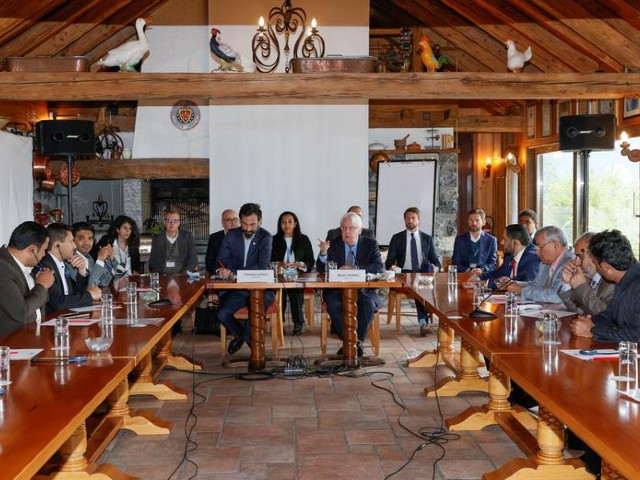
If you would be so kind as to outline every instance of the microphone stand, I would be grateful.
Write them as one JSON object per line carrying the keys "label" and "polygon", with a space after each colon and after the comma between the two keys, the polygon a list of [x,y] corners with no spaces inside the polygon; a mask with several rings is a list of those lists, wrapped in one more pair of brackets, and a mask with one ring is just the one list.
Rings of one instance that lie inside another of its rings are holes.
{"label": "microphone stand", "polygon": [[505,291],[511,284],[515,283],[520,274],[519,274],[514,278],[509,280],[505,285],[500,288],[493,291],[488,295],[484,297],[478,306],[468,314],[468,318],[489,319],[493,319],[498,318],[498,315],[492,312],[480,309],[480,305],[491,298],[497,293]]}

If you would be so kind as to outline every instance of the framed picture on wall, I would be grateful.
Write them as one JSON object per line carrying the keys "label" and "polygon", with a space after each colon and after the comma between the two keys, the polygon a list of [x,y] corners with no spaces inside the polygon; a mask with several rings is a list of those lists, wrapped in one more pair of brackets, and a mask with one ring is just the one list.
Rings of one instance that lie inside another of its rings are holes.
{"label": "framed picture on wall", "polygon": [[599,103],[599,113],[602,114],[615,114],[616,112],[616,101],[612,99],[608,100],[600,100]]}
{"label": "framed picture on wall", "polygon": [[640,115],[640,98],[625,98],[623,101],[623,118],[628,118]]}
{"label": "framed picture on wall", "polygon": [[532,104],[527,107],[527,138],[534,138],[536,134],[536,104]]}
{"label": "framed picture on wall", "polygon": [[550,100],[543,100],[541,106],[542,128],[542,136],[545,137],[552,135],[552,105]]}

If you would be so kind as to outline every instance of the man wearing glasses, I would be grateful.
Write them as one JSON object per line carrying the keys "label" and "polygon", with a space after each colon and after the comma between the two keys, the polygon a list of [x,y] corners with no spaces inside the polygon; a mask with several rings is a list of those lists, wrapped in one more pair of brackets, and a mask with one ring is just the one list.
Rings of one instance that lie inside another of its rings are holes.
{"label": "man wearing glasses", "polygon": [[217,258],[224,239],[228,231],[239,226],[239,219],[237,213],[231,209],[225,209],[222,213],[221,218],[221,222],[223,229],[211,234],[208,241],[205,264],[206,264],[206,268],[212,276],[220,266],[217,263]]}
{"label": "man wearing glasses", "polygon": [[558,293],[567,309],[582,314],[595,315],[603,311],[611,301],[614,295],[615,284],[601,277],[597,270],[595,261],[589,250],[589,243],[594,234],[593,232],[587,232],[580,236],[574,243],[575,259],[566,263],[562,272],[563,283]]}
{"label": "man wearing glasses", "polygon": [[508,286],[506,290],[520,294],[523,300],[546,303],[562,304],[562,299],[557,295],[562,283],[562,272],[566,263],[574,258],[573,252],[569,247],[565,234],[560,228],[553,226],[548,226],[537,230],[534,241],[541,264],[534,281],[515,283]]}
{"label": "man wearing glasses", "polygon": [[[372,238],[361,235],[362,227],[362,219],[354,211],[343,215],[340,225],[341,237],[330,241],[320,241],[320,251],[316,262],[317,270],[324,273],[326,261],[335,261],[338,268],[347,269],[364,269],[368,273],[381,273],[384,268],[377,241]],[[362,344],[373,318],[375,312],[382,303],[375,289],[366,288],[358,290],[357,307],[357,353],[359,357],[364,356]],[[342,289],[328,289],[323,291],[328,313],[339,337],[342,338],[343,325],[342,310]],[[338,355],[342,353],[340,348]]]}
{"label": "man wearing glasses", "polygon": [[180,229],[180,216],[178,212],[174,210],[167,210],[164,215],[164,222],[165,232],[157,235],[152,239],[151,251],[149,261],[149,271],[164,274],[177,274],[197,270],[198,262],[194,239],[192,233],[186,230]]}

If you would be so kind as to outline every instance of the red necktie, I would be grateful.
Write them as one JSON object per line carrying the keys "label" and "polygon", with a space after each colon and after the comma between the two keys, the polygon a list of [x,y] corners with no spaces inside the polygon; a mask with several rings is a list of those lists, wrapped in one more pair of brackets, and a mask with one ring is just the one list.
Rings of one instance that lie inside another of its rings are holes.
{"label": "red necktie", "polygon": [[515,259],[512,259],[511,264],[511,278],[515,278],[517,273],[517,263]]}

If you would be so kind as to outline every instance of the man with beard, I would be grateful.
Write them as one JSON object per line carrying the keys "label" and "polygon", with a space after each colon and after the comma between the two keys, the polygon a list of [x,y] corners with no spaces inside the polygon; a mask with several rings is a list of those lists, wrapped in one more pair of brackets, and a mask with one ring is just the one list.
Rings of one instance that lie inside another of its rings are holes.
{"label": "man with beard", "polygon": [[[94,245],[94,238],[95,230],[93,226],[86,222],[78,222],[73,224],[74,241],[76,245],[76,252],[83,256],[85,260],[86,267],[89,273],[88,285],[96,285],[100,287],[108,287],[113,277],[113,272],[117,266],[114,260],[113,246],[109,244],[105,245],[97,251],[97,257],[95,261],[90,254]],[[77,270],[73,268],[69,268],[69,272],[73,280],[76,281]],[[71,264],[66,264],[66,266],[71,266]]]}
{"label": "man with beard", "polygon": [[[262,213],[260,205],[253,203],[245,203],[239,211],[240,227],[229,230],[223,241],[217,260],[219,267],[216,272],[219,277],[226,278],[236,274],[238,270],[268,270],[272,249],[272,237],[270,233],[261,227]],[[234,337],[228,345],[228,353],[232,354],[239,350],[246,341],[250,345],[250,327],[249,322],[240,322],[234,318],[234,313],[244,307],[249,308],[249,290],[229,290],[217,292],[220,300],[217,314],[217,318]],[[274,291],[264,291],[265,310],[275,297]]]}
{"label": "man with beard", "polygon": [[485,273],[479,277],[483,280],[489,280],[489,286],[493,288],[502,286],[505,287],[507,283],[515,279],[523,281],[531,281],[536,277],[539,267],[540,259],[536,252],[536,247],[530,241],[529,233],[523,225],[519,224],[513,224],[507,226],[501,240],[501,244],[505,255],[504,260],[500,268],[491,272]]}
{"label": "man with beard", "polygon": [[468,212],[468,218],[469,232],[457,236],[454,243],[454,247],[452,259],[452,264],[456,266],[459,272],[469,272],[479,275],[484,273],[493,271],[495,269],[497,257],[497,239],[493,236],[483,231],[482,228],[486,222],[486,217],[485,212],[481,209],[474,209]]}
{"label": "man with beard", "polygon": [[563,283],[558,293],[568,310],[588,315],[595,315],[603,311],[614,296],[615,284],[606,280],[597,272],[596,265],[589,249],[589,242],[594,235],[591,231],[580,236],[574,243],[575,259],[568,262],[563,269],[562,274]]}

